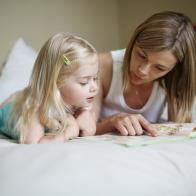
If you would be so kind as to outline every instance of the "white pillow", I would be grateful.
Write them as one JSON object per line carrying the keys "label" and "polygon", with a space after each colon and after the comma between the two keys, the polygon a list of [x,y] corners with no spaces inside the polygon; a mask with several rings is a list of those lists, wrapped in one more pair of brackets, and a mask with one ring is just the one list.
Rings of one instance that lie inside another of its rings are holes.
{"label": "white pillow", "polygon": [[7,61],[0,77],[0,103],[4,100],[11,94],[18,90],[22,89],[26,86],[28,85],[29,80],[34,63],[37,56],[37,52],[26,44],[22,38],[19,38],[15,43],[8,57]]}

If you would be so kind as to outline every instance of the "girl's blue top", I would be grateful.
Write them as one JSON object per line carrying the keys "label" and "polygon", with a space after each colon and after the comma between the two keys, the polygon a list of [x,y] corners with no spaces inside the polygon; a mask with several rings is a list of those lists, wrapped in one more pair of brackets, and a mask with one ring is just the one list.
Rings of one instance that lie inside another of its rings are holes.
{"label": "girl's blue top", "polygon": [[13,104],[13,102],[9,102],[5,104],[1,107],[0,108],[0,134],[2,134],[12,139],[14,139],[18,140],[19,138],[19,132],[18,132],[14,130],[14,126],[9,123],[9,119],[11,115]]}

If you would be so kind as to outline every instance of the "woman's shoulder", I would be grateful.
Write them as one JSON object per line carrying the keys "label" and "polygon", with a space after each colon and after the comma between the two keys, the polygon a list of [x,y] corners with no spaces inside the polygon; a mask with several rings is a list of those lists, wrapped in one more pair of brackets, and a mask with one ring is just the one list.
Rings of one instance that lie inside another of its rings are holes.
{"label": "woman's shoulder", "polygon": [[101,74],[107,74],[107,72],[111,72],[112,70],[113,65],[116,61],[119,62],[123,62],[124,55],[125,53],[125,49],[120,49],[122,50],[117,50],[106,53],[101,53],[99,54],[99,58],[100,68]]}
{"label": "woman's shoulder", "polygon": [[100,72],[100,82],[103,89],[103,90],[104,98],[107,93],[108,89],[109,89],[112,78],[112,68],[113,62],[112,58],[111,53],[103,53],[99,54],[99,62],[100,70],[99,68]]}
{"label": "woman's shoulder", "polygon": [[113,63],[116,62],[124,63],[123,62],[125,51],[125,49],[121,49],[119,50],[111,51],[111,55],[113,60]]}
{"label": "woman's shoulder", "polygon": [[105,97],[107,94],[110,88],[111,83],[112,79],[113,71],[113,64],[117,62],[123,62],[123,60],[125,49],[121,50],[117,50],[106,53],[103,53],[99,54],[100,72],[101,82],[103,89]]}

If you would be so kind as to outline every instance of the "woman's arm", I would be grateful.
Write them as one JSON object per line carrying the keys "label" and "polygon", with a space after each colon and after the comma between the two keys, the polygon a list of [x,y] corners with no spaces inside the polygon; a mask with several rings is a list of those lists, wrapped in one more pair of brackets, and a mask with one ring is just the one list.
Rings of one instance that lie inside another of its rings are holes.
{"label": "woman's arm", "polygon": [[94,114],[96,122],[99,118],[100,113],[102,105],[103,100],[108,93],[112,79],[112,66],[113,62],[112,57],[110,53],[103,53],[99,54],[99,84],[98,82],[99,90],[97,96],[96,96],[92,106],[92,111]]}
{"label": "woman's arm", "polygon": [[[112,57],[110,53],[101,53],[103,54],[99,54],[99,91],[93,104],[93,106],[92,111],[95,113],[96,121],[98,121],[102,105],[103,100],[108,93],[112,79],[112,63],[113,65]],[[103,134],[112,130],[108,127],[110,127],[110,123],[108,120],[108,123],[98,122],[97,125],[96,130],[96,134]]]}
{"label": "woman's arm", "polygon": [[102,90],[102,98],[105,98],[107,95],[109,91],[112,79],[113,71],[113,62],[112,58],[111,53],[102,53],[100,54],[99,55],[99,69],[100,79],[100,83]]}

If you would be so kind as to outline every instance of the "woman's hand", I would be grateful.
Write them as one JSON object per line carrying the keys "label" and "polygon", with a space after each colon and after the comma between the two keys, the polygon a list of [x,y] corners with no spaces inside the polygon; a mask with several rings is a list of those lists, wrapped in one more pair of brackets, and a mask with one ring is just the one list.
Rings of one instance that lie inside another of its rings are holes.
{"label": "woman's hand", "polygon": [[125,136],[128,135],[132,136],[146,134],[153,136],[156,136],[156,130],[154,126],[145,119],[142,115],[138,114],[131,114],[123,113],[119,113],[117,114],[112,116],[104,120],[100,123],[104,123],[108,124],[104,126],[101,128],[103,129],[103,127],[108,127],[109,129],[113,131],[114,130],[119,132],[120,134]]}

